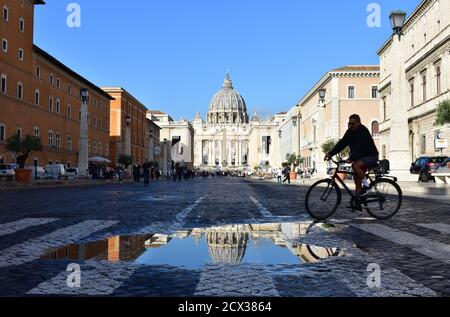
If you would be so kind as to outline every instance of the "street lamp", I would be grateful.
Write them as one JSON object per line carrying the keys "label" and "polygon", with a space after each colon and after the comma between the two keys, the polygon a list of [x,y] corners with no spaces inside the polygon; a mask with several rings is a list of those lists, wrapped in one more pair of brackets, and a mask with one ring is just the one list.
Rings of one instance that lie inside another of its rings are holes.
{"label": "street lamp", "polygon": [[292,121],[295,128],[297,126],[298,118],[298,116],[294,115],[292,117]]}
{"label": "street lamp", "polygon": [[280,139],[282,136],[282,130],[279,130],[278,133]]}
{"label": "street lamp", "polygon": [[85,103],[89,102],[89,91],[85,88],[81,88],[80,91],[80,98],[82,102],[83,103]]}
{"label": "street lamp", "polygon": [[131,116],[127,115],[126,118],[126,123],[128,127],[131,123],[131,118],[132,120]]}
{"label": "street lamp", "polygon": [[398,35],[399,39],[399,41],[402,35],[404,35],[402,31],[405,23],[406,18],[406,14],[404,11],[398,10],[391,12],[389,19],[390,18],[391,25],[393,30],[394,30],[394,34]]}
{"label": "street lamp", "polygon": [[324,103],[325,101],[326,93],[326,89],[320,89],[319,92],[319,99],[321,103]]}

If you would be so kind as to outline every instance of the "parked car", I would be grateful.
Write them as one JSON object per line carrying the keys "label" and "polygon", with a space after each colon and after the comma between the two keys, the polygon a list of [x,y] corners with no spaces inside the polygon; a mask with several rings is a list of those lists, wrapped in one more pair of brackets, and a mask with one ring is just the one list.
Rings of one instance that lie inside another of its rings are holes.
{"label": "parked car", "polygon": [[[47,178],[47,175],[43,167],[39,166],[35,167],[36,166],[27,166],[24,168],[29,169],[33,170],[32,171],[32,175],[33,179],[44,179]],[[36,174],[37,171],[37,175]],[[35,177],[37,176],[37,178]]]}
{"label": "parked car", "polygon": [[414,162],[411,166],[410,170],[411,174],[419,174],[419,181],[424,182],[429,182],[435,179],[430,175],[435,172],[440,166],[448,157],[444,156],[437,156],[433,157],[421,157]]}
{"label": "parked car", "polygon": [[450,172],[450,158],[448,158],[437,168],[436,172],[439,173],[446,173]]}
{"label": "parked car", "polygon": [[67,168],[66,175],[67,178],[70,179],[74,179],[78,177],[78,168]]}
{"label": "parked car", "polygon": [[48,178],[52,179],[56,179],[67,178],[66,171],[67,171],[67,167],[63,164],[54,164],[50,165],[46,165],[45,170],[46,173]]}
{"label": "parked car", "polygon": [[16,168],[14,164],[0,164],[0,178],[6,178],[6,180],[11,181],[15,176],[15,168]]}

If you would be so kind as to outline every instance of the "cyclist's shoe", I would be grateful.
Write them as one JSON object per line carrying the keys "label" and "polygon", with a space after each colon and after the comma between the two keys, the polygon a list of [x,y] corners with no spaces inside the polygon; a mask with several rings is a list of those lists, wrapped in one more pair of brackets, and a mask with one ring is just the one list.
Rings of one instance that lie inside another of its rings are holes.
{"label": "cyclist's shoe", "polygon": [[364,186],[363,187],[362,192],[357,196],[360,197],[364,197],[366,196],[372,191],[373,187],[371,186],[368,187]]}

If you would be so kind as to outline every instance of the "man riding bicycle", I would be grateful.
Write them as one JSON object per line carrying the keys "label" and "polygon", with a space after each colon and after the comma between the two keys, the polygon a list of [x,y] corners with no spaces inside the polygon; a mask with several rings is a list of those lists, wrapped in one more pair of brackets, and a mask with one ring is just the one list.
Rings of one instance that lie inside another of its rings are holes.
{"label": "man riding bicycle", "polygon": [[329,161],[334,156],[344,150],[347,146],[350,147],[351,154],[349,159],[344,162],[347,163],[352,163],[352,167],[355,173],[354,179],[356,187],[356,194],[361,197],[366,195],[370,190],[370,184],[366,177],[367,170],[377,164],[379,159],[379,154],[374,141],[370,132],[365,126],[361,124],[361,119],[359,115],[353,114],[349,119],[349,128],[342,139],[338,143],[325,157],[325,161]]}

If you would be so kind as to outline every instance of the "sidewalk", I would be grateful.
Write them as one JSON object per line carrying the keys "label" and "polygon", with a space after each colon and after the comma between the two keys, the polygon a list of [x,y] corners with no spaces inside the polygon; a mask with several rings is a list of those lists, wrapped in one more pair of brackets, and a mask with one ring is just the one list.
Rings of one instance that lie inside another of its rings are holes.
{"label": "sidewalk", "polygon": [[[118,180],[94,180],[86,178],[85,179],[63,180],[44,180],[32,181],[28,183],[19,183],[15,181],[4,181],[0,182],[0,192],[10,190],[26,189],[47,188],[65,187],[86,186],[90,186],[112,184],[118,184]],[[131,179],[126,179],[122,182],[127,183],[134,181]]]}
{"label": "sidewalk", "polygon": [[[399,184],[402,189],[404,196],[409,196],[429,199],[446,200],[450,201],[450,186],[445,184],[428,183],[410,182],[399,182]],[[291,181],[291,185],[300,186],[310,186],[320,179],[296,179],[298,180]],[[355,186],[353,180],[346,180],[345,183],[350,189],[354,190]],[[276,178],[265,181],[277,182]]]}

